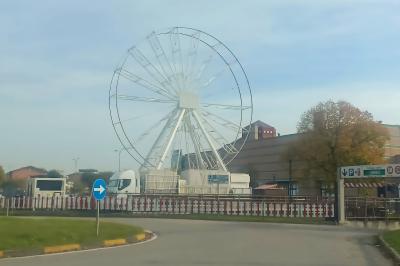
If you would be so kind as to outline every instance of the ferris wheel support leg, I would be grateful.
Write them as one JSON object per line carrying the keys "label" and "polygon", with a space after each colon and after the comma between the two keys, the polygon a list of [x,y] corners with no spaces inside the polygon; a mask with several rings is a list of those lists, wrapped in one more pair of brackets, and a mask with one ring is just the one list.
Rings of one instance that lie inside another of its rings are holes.
{"label": "ferris wheel support leg", "polygon": [[227,171],[226,167],[215,146],[212,140],[207,131],[206,131],[196,110],[191,111],[193,112],[194,116],[200,127],[200,128],[207,140],[207,141],[212,149],[213,152],[217,159],[224,171]]}
{"label": "ferris wheel support leg", "polygon": [[177,131],[179,127],[182,122],[186,109],[182,109],[180,113],[176,124],[169,139],[165,149],[164,150],[162,155],[157,165],[157,170],[159,170],[162,166],[167,155],[171,145],[175,137]]}

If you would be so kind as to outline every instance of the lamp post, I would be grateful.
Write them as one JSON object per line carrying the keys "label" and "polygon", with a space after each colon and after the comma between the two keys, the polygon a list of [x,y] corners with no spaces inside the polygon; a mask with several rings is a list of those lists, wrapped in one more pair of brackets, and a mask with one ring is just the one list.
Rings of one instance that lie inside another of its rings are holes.
{"label": "lamp post", "polygon": [[78,157],[76,157],[72,159],[74,161],[75,173],[79,172],[78,171],[78,162],[80,158]]}
{"label": "lamp post", "polygon": [[118,152],[118,170],[120,173],[121,169],[121,153],[126,150],[130,149],[131,148],[127,148],[123,147],[119,149],[115,149],[114,152]]}

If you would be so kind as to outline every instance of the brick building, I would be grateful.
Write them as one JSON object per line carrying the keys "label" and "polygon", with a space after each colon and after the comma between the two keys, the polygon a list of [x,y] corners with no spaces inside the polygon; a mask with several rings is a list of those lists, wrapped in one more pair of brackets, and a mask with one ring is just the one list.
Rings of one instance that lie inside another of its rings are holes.
{"label": "brick building", "polygon": [[[285,135],[281,136],[276,134],[276,129],[269,125],[261,121],[256,121],[250,125],[251,127],[249,137],[242,150],[232,162],[227,166],[231,172],[239,172],[248,173],[251,178],[251,183],[252,187],[257,187],[263,184],[276,184],[280,187],[285,187],[288,192],[288,184],[291,183],[291,191],[292,195],[299,194],[319,194],[324,193],[325,187],[316,187],[316,184],[297,184],[292,180],[301,180],[302,176],[302,163],[298,161],[282,161],[283,155],[286,151],[290,143],[298,139],[300,135],[296,134]],[[390,139],[385,147],[385,158],[389,161],[399,160],[400,154],[400,125],[387,125],[383,124],[388,130],[390,135]],[[242,140],[238,140],[238,145],[241,145]],[[247,126],[244,130],[248,130]]]}
{"label": "brick building", "polygon": [[6,174],[7,178],[8,178],[15,181],[27,181],[30,177],[34,176],[38,176],[47,175],[47,171],[45,169],[39,168],[32,166],[27,166],[25,167],[19,168],[15,170],[11,171]]}

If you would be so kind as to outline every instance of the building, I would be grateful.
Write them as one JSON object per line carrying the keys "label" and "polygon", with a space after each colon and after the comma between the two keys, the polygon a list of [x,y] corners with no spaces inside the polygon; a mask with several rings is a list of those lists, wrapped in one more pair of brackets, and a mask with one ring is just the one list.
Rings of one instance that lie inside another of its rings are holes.
{"label": "building", "polygon": [[245,126],[243,131],[246,132],[250,129],[249,138],[247,139],[252,140],[260,140],[269,138],[274,137],[276,137],[276,129],[272,126],[265,123],[259,120],[256,121],[246,127]]}
{"label": "building", "polygon": [[46,170],[42,168],[38,168],[33,166],[28,166],[20,168],[19,168],[15,170],[11,171],[6,174],[7,178],[8,178],[14,181],[27,181],[30,177],[35,176],[40,176],[47,175],[47,171]]}
{"label": "building", "polygon": [[[228,166],[230,172],[237,172],[248,173],[251,178],[251,186],[254,188],[263,188],[262,184],[274,184],[274,190],[282,188],[292,195],[301,194],[315,194],[319,195],[324,194],[328,190],[324,186],[319,187],[315,184],[309,183],[298,184],[293,180],[300,180],[302,177],[302,162],[289,160],[284,162],[284,154],[291,143],[299,138],[300,134],[293,134],[280,136],[276,134],[276,129],[269,125],[263,122],[258,120],[244,129],[247,130],[251,127],[249,136],[247,141],[238,155]],[[385,157],[389,162],[399,160],[400,154],[400,125],[388,125],[382,124],[389,130],[390,139],[385,147]],[[243,140],[239,139],[238,144],[240,146]]]}
{"label": "building", "polygon": [[389,133],[390,139],[386,145],[385,146],[385,158],[389,161],[394,159],[396,155],[400,157],[400,125],[393,125],[383,124],[383,126],[387,129]]}

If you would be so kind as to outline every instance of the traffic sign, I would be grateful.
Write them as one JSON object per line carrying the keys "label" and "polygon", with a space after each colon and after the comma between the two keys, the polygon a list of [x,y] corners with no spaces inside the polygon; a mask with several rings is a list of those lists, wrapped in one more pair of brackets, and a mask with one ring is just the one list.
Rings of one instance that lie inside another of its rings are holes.
{"label": "traffic sign", "polygon": [[396,174],[400,174],[400,165],[396,165],[398,166],[395,166],[395,172]]}
{"label": "traffic sign", "polygon": [[400,177],[400,164],[389,164],[387,165],[364,165],[352,166],[340,167],[340,178],[369,178]]}
{"label": "traffic sign", "polygon": [[106,182],[102,179],[96,179],[93,184],[92,190],[92,194],[95,199],[98,200],[103,200],[106,195]]}

